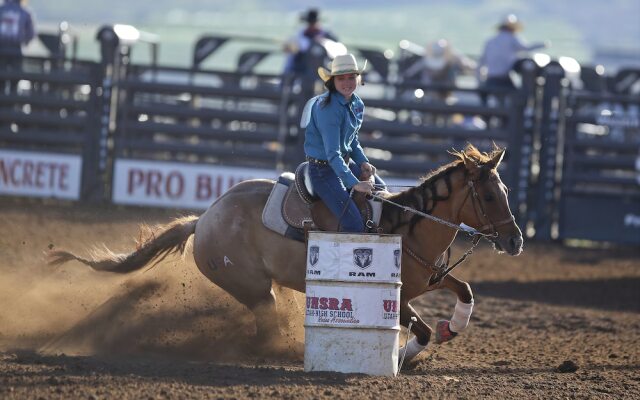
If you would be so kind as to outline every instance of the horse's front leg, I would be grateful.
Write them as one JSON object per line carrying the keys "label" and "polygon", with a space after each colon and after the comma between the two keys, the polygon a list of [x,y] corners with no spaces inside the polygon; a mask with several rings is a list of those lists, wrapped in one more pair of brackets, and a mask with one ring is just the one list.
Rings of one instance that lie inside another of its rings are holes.
{"label": "horse's front leg", "polygon": [[432,328],[425,323],[415,310],[407,301],[401,299],[400,310],[400,322],[404,327],[409,327],[413,317],[415,320],[411,326],[411,331],[415,336],[410,339],[400,350],[400,354],[404,354],[406,350],[404,361],[408,361],[418,355],[421,351],[425,349],[429,342],[432,334]]}
{"label": "horse's front leg", "polygon": [[460,280],[450,275],[444,277],[440,287],[447,288],[456,294],[457,300],[451,320],[439,320],[436,327],[436,344],[440,344],[452,340],[460,332],[468,326],[474,303],[473,294],[468,283]]}

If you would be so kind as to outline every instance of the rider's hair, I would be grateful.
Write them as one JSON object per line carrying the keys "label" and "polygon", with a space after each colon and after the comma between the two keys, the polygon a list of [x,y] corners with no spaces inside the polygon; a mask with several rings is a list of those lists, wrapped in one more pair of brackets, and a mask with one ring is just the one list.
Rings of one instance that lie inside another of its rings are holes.
{"label": "rider's hair", "polygon": [[329,92],[325,100],[321,106],[325,107],[330,103],[332,95],[337,92],[337,90],[335,84],[335,78],[336,77],[332,76],[328,80],[324,82],[324,86],[328,89]]}

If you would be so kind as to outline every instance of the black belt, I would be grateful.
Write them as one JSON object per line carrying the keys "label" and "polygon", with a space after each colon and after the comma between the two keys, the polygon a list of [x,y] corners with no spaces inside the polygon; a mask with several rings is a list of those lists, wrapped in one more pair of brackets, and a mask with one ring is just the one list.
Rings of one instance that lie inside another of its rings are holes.
{"label": "black belt", "polygon": [[327,165],[329,164],[327,160],[323,160],[314,158],[309,156],[307,156],[306,159],[308,162],[321,165]]}
{"label": "black belt", "polygon": [[[323,160],[308,156],[306,156],[306,160],[311,163],[314,163],[320,165],[329,165],[329,163],[327,160]],[[348,164],[350,159],[349,160],[349,156],[347,156],[343,158],[346,164]]]}

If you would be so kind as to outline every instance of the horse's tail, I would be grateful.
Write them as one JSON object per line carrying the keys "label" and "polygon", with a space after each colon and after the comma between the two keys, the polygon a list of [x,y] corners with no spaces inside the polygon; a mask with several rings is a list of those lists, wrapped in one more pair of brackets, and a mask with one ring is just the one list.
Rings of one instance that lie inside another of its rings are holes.
{"label": "horse's tail", "polygon": [[199,218],[195,216],[187,216],[175,220],[167,224],[150,231],[150,236],[145,240],[140,240],[136,250],[128,254],[116,254],[107,249],[95,255],[90,259],[85,259],[63,250],[53,250],[48,253],[48,265],[58,265],[71,260],[76,260],[85,264],[96,270],[120,273],[126,273],[137,270],[155,260],[154,265],[161,261],[170,254],[177,253],[183,253],[190,237],[195,232],[196,224]]}

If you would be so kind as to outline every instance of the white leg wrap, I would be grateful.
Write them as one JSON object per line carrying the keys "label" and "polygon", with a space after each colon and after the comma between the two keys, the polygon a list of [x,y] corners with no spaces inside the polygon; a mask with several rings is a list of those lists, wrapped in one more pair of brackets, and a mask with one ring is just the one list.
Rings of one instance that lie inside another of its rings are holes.
{"label": "white leg wrap", "polygon": [[417,339],[414,335],[407,343],[406,346],[401,347],[399,351],[399,356],[401,359],[406,347],[406,353],[404,361],[408,361],[417,356],[420,352],[426,348],[426,345],[422,345],[418,343]]}
{"label": "white leg wrap", "polygon": [[464,303],[459,300],[457,300],[453,315],[450,322],[449,329],[453,332],[459,332],[465,329],[468,325],[472,311],[474,303],[473,299],[470,303]]}

